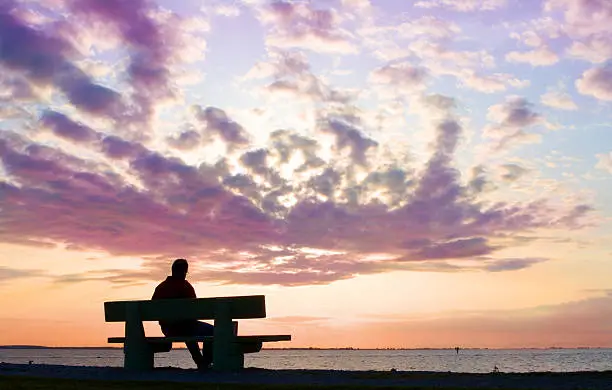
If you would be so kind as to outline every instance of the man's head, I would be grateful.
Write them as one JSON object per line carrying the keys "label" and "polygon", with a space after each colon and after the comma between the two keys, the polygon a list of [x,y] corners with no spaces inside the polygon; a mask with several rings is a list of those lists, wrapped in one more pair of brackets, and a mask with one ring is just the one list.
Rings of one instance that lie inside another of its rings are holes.
{"label": "man's head", "polygon": [[173,277],[177,277],[183,279],[185,279],[188,271],[188,264],[186,259],[177,259],[173,262],[172,267],[172,275]]}

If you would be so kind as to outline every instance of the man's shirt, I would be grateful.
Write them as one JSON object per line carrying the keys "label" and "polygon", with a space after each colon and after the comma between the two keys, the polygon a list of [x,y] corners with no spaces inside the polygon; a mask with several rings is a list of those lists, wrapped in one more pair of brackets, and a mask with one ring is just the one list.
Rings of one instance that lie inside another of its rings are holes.
{"label": "man's shirt", "polygon": [[181,278],[177,278],[172,276],[168,276],[164,281],[157,286],[153,295],[152,299],[171,299],[192,298],[196,298],[196,294],[194,289],[190,283],[186,280]]}
{"label": "man's shirt", "polygon": [[[156,287],[153,295],[152,300],[159,299],[171,299],[192,298],[196,298],[196,294],[192,285],[185,279],[168,276],[165,280]],[[180,321],[176,322],[160,321],[159,323],[163,333],[167,336],[174,335],[186,335],[188,334],[195,321]]]}

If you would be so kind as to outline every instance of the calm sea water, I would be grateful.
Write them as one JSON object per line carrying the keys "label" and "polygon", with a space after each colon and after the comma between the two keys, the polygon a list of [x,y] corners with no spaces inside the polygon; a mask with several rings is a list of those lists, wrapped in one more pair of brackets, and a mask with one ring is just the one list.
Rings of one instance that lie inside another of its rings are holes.
{"label": "calm sea water", "polygon": [[[519,350],[461,350],[458,356],[454,350],[264,350],[259,353],[245,355],[245,366],[273,369],[323,369],[346,370],[373,370],[386,371],[393,368],[403,371],[443,371],[485,373],[493,371],[496,365],[501,372],[587,371],[612,370],[612,349],[571,349],[539,350],[521,349]],[[123,359],[122,349],[111,350],[105,349],[0,349],[0,362],[15,363],[57,364],[83,366],[121,366]],[[157,367],[172,367],[191,368],[195,367],[187,350],[175,349],[168,353],[156,354],[155,363]]]}

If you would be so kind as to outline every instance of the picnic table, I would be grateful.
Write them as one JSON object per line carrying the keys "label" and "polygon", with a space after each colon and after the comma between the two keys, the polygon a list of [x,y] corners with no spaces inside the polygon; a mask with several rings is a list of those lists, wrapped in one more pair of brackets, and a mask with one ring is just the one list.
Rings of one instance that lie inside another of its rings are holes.
{"label": "picnic table", "polygon": [[[132,370],[151,370],[154,366],[154,353],[171,351],[172,343],[193,341],[200,342],[213,342],[213,369],[219,371],[236,370],[244,367],[244,354],[259,352],[264,342],[290,341],[292,335],[238,335],[238,319],[266,318],[265,295],[216,297],[208,298],[119,301],[104,302],[105,322],[125,322],[125,335],[121,337],[108,337],[108,343],[124,343],[124,368]],[[142,321],[159,321],[214,320],[214,336],[182,337],[146,337]]]}

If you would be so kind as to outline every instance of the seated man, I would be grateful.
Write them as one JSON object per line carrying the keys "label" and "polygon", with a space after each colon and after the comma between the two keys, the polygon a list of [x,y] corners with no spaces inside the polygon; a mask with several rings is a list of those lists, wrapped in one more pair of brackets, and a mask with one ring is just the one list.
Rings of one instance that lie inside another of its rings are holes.
{"label": "seated man", "polygon": [[[172,265],[172,275],[167,277],[162,283],[157,286],[153,295],[152,299],[169,299],[196,298],[196,294],[194,289],[190,283],[185,279],[188,272],[188,262],[184,259],[176,259]],[[214,325],[195,320],[185,320],[172,322],[164,321],[159,322],[163,334],[167,337],[213,336]],[[207,369],[212,362],[212,343],[204,341],[201,355],[197,342],[186,342],[186,345],[194,361],[199,369]]]}

